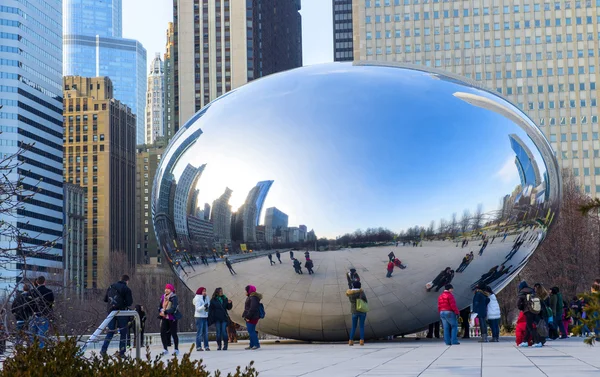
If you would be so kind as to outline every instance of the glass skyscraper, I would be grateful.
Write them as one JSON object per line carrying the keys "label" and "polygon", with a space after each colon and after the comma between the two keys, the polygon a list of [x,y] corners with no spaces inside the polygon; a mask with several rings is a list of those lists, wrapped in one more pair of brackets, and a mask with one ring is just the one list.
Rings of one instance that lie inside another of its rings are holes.
{"label": "glass skyscraper", "polygon": [[136,140],[137,144],[143,144],[145,131],[145,100],[147,84],[146,68],[146,51],[139,41],[122,38],[122,0],[63,0],[64,17],[63,54],[64,59],[63,72],[65,76],[77,75],[86,77],[109,76],[114,84],[114,97],[129,106],[137,117]]}
{"label": "glass skyscraper", "polygon": [[[63,166],[62,25],[61,0],[5,0],[0,7],[0,106],[0,161],[16,154],[20,148],[26,148],[11,163],[19,165],[10,172],[2,171],[12,183],[21,178],[19,197],[33,196],[19,205],[9,217],[0,213],[0,250],[14,250],[17,256],[26,255],[27,260],[3,259],[4,255],[0,256],[2,271],[0,275],[0,288],[5,288],[19,281],[22,271],[27,269],[29,278],[42,274],[49,280],[62,281],[63,191],[62,176]],[[6,230],[10,228],[17,229],[18,234]]]}

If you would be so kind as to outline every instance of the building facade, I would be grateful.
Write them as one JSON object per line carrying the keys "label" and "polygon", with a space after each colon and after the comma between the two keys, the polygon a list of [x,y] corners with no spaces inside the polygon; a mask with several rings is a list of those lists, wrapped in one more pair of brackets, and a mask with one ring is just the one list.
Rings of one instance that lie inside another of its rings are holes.
{"label": "building facade", "polygon": [[266,209],[265,222],[265,226],[269,228],[288,228],[288,215],[281,211],[275,207],[271,207]]}
{"label": "building facade", "polygon": [[[61,239],[63,226],[62,143],[63,134],[62,107],[62,13],[61,0],[33,0],[27,1],[8,0],[2,2],[1,16],[0,85],[0,160],[15,157],[11,164],[19,165],[10,171],[2,171],[3,178],[15,183],[20,180],[18,197],[31,197],[16,210],[16,215],[0,215],[0,249],[14,251],[14,256],[0,261],[3,271],[0,280],[0,289],[7,289],[19,281],[23,270],[27,268],[29,279],[43,273],[48,280],[62,283],[63,247]],[[18,233],[7,234],[8,227]],[[27,255],[27,264],[19,258]],[[27,151],[18,153],[25,146]]]}
{"label": "building facade", "polygon": [[64,172],[64,181],[85,187],[86,192],[85,207],[87,241],[84,279],[86,288],[99,288],[99,284],[106,284],[111,253],[120,252],[125,253],[129,264],[133,265],[135,258],[135,160],[136,118],[131,109],[114,98],[113,86],[109,77],[86,78],[78,76],[66,76],[64,80],[64,117],[65,121]]}
{"label": "building facade", "polygon": [[159,53],[157,53],[151,65],[147,82],[146,107],[145,144],[152,144],[160,137],[164,137],[164,125],[165,115],[164,111],[165,105],[164,74],[164,65]]}
{"label": "building facade", "polygon": [[135,210],[136,226],[136,244],[135,263],[157,265],[161,263],[160,247],[158,247],[157,240],[152,222],[150,203],[152,188],[157,168],[165,149],[165,142],[160,140],[156,143],[151,145],[138,145],[136,149],[136,206]]}
{"label": "building facade", "polygon": [[85,201],[86,193],[84,188],[75,184],[63,183],[63,189],[64,205],[63,258],[64,280],[64,287],[72,289],[78,297],[83,297],[84,277],[85,276],[84,263],[86,257],[85,210]]}
{"label": "building facade", "polygon": [[194,114],[211,101],[227,92],[252,80],[269,74],[301,66],[301,31],[300,0],[258,0],[236,1],[206,0],[175,0],[173,11],[173,62],[175,101],[175,114],[180,124],[184,124]]}
{"label": "building facade", "polygon": [[167,141],[171,139],[179,129],[179,119],[175,115],[178,110],[178,95],[175,91],[174,52],[175,44],[174,27],[172,22],[169,22],[166,34],[167,43],[166,44],[166,51],[164,55],[164,90],[165,94],[164,117],[164,136]]}
{"label": "building facade", "polygon": [[147,70],[146,51],[139,41],[122,38],[122,0],[107,0],[103,1],[87,0],[63,0],[64,16],[63,55],[63,76],[101,77],[108,76],[114,84],[114,96],[129,107],[137,117],[136,136],[137,144],[143,144],[145,140],[145,108],[146,102]]}
{"label": "building facade", "polygon": [[226,246],[231,244],[232,224],[232,207],[229,203],[233,190],[226,188],[224,193],[217,199],[212,204],[210,220],[213,224],[214,233],[218,244],[223,248]]}
{"label": "building facade", "polygon": [[188,164],[182,173],[179,179],[176,183],[175,195],[173,205],[173,220],[176,232],[178,236],[180,244],[183,248],[189,248],[189,232],[187,219],[191,208],[196,208],[197,204],[193,198],[196,197],[195,192],[196,192],[195,188],[200,177],[205,168],[206,164],[202,165],[197,168],[189,164]]}
{"label": "building facade", "polygon": [[352,9],[353,0],[332,0],[333,12],[333,35],[334,57],[334,61],[353,61],[353,32]]}
{"label": "building facade", "polygon": [[560,1],[540,3],[501,3],[488,0],[476,3],[452,1],[421,3],[405,0],[354,0],[353,11],[354,59],[359,60],[372,60],[382,62],[404,62],[446,70],[477,81],[489,88],[496,90],[527,113],[546,135],[557,155],[561,167],[571,169],[586,193],[595,196],[600,195],[600,141],[598,125],[597,96],[599,41],[600,1]]}

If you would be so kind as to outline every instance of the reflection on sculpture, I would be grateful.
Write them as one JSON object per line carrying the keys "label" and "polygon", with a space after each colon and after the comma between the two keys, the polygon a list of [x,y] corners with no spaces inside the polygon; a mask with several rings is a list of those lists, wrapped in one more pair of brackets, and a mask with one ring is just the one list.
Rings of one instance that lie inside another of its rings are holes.
{"label": "reflection on sculpture", "polygon": [[[163,256],[190,289],[223,287],[234,304],[230,317],[241,324],[245,285],[252,284],[262,292],[267,317],[260,321],[259,331],[295,339],[318,340],[347,340],[350,317],[345,292],[353,281],[360,281],[370,302],[365,334],[370,338],[412,332],[438,320],[436,307],[439,288],[451,282],[459,308],[470,304],[473,287],[482,282],[498,292],[522,269],[547,234],[558,211],[561,193],[558,167],[554,154],[544,136],[525,114],[495,93],[446,73],[407,66],[370,63],[338,63],[301,68],[263,78],[226,94],[201,110],[180,129],[164,154],[153,185],[152,208],[154,224]],[[269,253],[275,253],[280,263],[267,263]],[[307,249],[306,262],[295,259]]]}

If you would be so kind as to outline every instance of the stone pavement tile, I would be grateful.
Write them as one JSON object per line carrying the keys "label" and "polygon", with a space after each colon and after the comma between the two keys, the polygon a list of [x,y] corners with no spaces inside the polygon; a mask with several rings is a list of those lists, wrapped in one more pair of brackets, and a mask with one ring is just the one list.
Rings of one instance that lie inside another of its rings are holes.
{"label": "stone pavement tile", "polygon": [[[484,367],[481,376],[484,377],[499,377],[516,376],[539,377],[547,376],[535,366],[530,364],[529,366],[503,366]],[[563,377],[568,375],[567,373]]]}
{"label": "stone pavement tile", "polygon": [[481,371],[480,367],[464,367],[456,366],[458,367],[435,368],[431,367],[426,370],[420,375],[421,377],[448,376],[463,376],[467,377],[472,376],[481,376]]}

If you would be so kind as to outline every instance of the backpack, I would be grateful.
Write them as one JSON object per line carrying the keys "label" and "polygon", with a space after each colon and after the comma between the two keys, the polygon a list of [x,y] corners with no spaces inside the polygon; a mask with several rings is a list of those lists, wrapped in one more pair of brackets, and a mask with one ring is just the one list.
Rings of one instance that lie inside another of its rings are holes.
{"label": "backpack", "polygon": [[261,319],[265,318],[266,314],[264,307],[265,306],[261,303],[259,303],[259,307],[258,312],[259,310],[259,315],[260,319]]}
{"label": "backpack", "polygon": [[545,338],[547,338],[549,334],[549,329],[547,323],[542,319],[540,319],[536,324],[536,330],[539,336]]}
{"label": "backpack", "polygon": [[528,311],[535,314],[539,314],[542,308],[540,299],[536,296],[533,294],[527,294],[526,299],[526,307],[527,311]]}
{"label": "backpack", "polygon": [[125,299],[121,293],[114,284],[109,287],[107,291],[108,305],[108,310],[110,311],[117,310],[121,310],[125,309]]}

